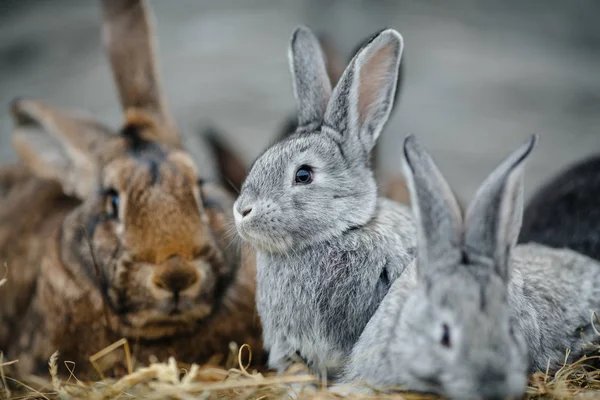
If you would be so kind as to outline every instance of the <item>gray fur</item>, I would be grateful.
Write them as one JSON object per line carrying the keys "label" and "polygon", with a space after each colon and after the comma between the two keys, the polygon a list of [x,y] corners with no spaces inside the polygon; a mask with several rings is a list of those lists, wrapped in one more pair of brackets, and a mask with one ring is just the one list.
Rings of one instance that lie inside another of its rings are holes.
{"label": "gray fur", "polygon": [[326,66],[324,54],[317,38],[307,27],[301,26],[294,31],[291,40],[289,52],[289,60],[292,77],[294,95],[297,101],[298,117],[298,124],[300,128],[310,126],[321,125],[325,108],[330,98],[332,89]]}
{"label": "gray fur", "polygon": [[[238,233],[257,249],[257,304],[263,326],[265,346],[269,351],[269,365],[282,372],[293,360],[302,359],[314,372],[335,378],[363,329],[392,284],[414,257],[415,227],[407,207],[377,197],[377,187],[367,157],[388,116],[392,103],[402,46],[400,35],[389,29],[378,35],[355,56],[334,90],[326,109],[321,108],[321,115],[311,119],[320,122],[301,125],[295,134],[269,148],[253,165],[234,208]],[[300,116],[312,115],[318,106],[305,100],[319,101],[320,97],[301,94],[312,93],[303,68],[310,68],[306,61],[322,57],[316,38],[305,28],[299,28],[292,37],[291,65],[296,81],[296,93]],[[297,168],[309,164],[314,174],[311,184],[296,184],[294,179]],[[378,84],[368,93],[370,101],[364,99],[365,87],[358,78],[366,64],[370,69],[362,78]]]}
{"label": "gray fur", "polygon": [[[403,385],[415,390],[439,393],[452,398],[499,398],[523,395],[528,371],[558,367],[564,360],[567,349],[571,350],[570,362],[584,354],[589,341],[600,339],[590,326],[592,312],[600,312],[600,265],[590,258],[569,250],[553,249],[539,245],[515,245],[522,216],[522,171],[525,160],[535,144],[533,138],[510,156],[483,183],[463,220],[457,210],[449,188],[430,157],[413,137],[405,141],[406,171],[419,230],[418,258],[403,276],[414,278],[396,281],[365,329],[354,349],[344,380],[358,381],[379,387]],[[442,343],[444,324],[449,328],[450,348]]]}

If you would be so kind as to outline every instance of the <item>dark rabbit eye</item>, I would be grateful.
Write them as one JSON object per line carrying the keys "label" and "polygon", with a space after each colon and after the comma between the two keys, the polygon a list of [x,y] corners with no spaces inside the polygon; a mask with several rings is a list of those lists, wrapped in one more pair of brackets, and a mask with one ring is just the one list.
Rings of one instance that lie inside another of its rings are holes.
{"label": "dark rabbit eye", "polygon": [[450,332],[449,328],[447,324],[443,324],[443,331],[441,340],[441,344],[445,347],[449,348],[451,347],[451,343]]}
{"label": "dark rabbit eye", "polygon": [[306,184],[312,183],[313,175],[312,169],[309,166],[303,165],[296,171],[295,178],[295,183]]}
{"label": "dark rabbit eye", "polygon": [[119,214],[119,210],[120,200],[118,192],[113,189],[107,190],[107,213],[110,218],[118,219]]}

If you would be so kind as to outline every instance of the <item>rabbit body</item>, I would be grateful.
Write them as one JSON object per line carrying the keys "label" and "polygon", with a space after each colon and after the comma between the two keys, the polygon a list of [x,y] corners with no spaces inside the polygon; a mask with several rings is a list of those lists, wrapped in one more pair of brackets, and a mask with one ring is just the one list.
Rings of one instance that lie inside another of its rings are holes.
{"label": "rabbit body", "polygon": [[600,156],[594,156],[569,167],[541,187],[529,201],[525,208],[522,228],[520,233],[519,242],[523,243],[534,242],[557,248],[567,247],[600,261],[600,241],[598,233],[600,229],[600,211],[597,205],[597,194],[600,190],[600,180],[598,172],[600,168]]}
{"label": "rabbit body", "polygon": [[66,214],[80,203],[76,199],[65,195],[58,183],[38,179],[23,165],[17,164],[0,167],[0,179],[2,183],[2,193],[0,197],[0,259],[7,269],[7,283],[0,291],[0,349],[7,350],[10,344],[17,343],[17,327],[35,294],[37,279],[40,273],[41,262],[46,250],[47,237],[52,236]]}
{"label": "rabbit body", "polygon": [[[335,377],[370,318],[394,281],[403,276],[404,269],[414,257],[412,250],[405,245],[414,240],[415,232],[410,229],[413,222],[406,207],[385,199],[380,199],[375,217],[364,226],[349,231],[326,242],[321,242],[295,252],[291,255],[257,251],[257,306],[263,326],[265,342],[269,351],[269,364],[284,371],[294,359],[290,356],[297,355],[318,373],[327,370],[330,377]],[[396,229],[399,224],[406,228],[401,230]]]}
{"label": "rabbit body", "polygon": [[[533,371],[559,368],[565,361],[574,362],[590,350],[590,344],[600,341],[591,324],[593,312],[600,314],[600,264],[585,256],[570,250],[559,250],[536,244],[518,245],[513,251],[511,262],[512,275],[508,287],[508,300],[515,328],[523,333],[526,349],[522,349],[528,356],[529,370]],[[402,314],[414,308],[426,296],[419,288],[417,281],[416,265],[412,264],[392,286],[355,347],[352,360],[347,370],[346,381],[362,380],[377,387],[407,385],[412,388],[427,391],[432,390],[431,386],[417,384],[410,364],[418,360],[423,347],[414,346],[416,332],[414,327],[409,327],[402,323]],[[500,348],[496,356],[499,364],[503,358]],[[422,367],[437,371],[436,365],[430,365]],[[423,340],[419,345],[428,346],[428,340]],[[465,282],[453,282],[462,286]],[[438,370],[440,377],[445,373]],[[566,360],[567,349],[570,355]]]}
{"label": "rabbit body", "polygon": [[402,48],[402,39],[396,31],[386,29],[370,39],[354,57],[333,90],[318,40],[306,27],[300,27],[293,33],[290,48],[290,63],[298,109],[298,126],[295,132],[267,149],[253,164],[234,206],[237,233],[257,250],[257,307],[262,322],[265,347],[269,350],[269,366],[282,372],[294,361],[306,363],[313,373],[337,379],[352,347],[394,280],[401,279],[405,266],[414,258],[415,226],[408,207],[378,197],[376,184],[370,161],[370,154],[392,108]]}
{"label": "rabbit body", "polygon": [[[60,351],[61,359],[77,363],[77,376],[83,379],[95,376],[88,357],[124,337],[128,338],[134,359],[146,363],[152,355],[164,360],[173,355],[180,362],[202,362],[217,354],[228,355],[230,342],[248,343],[258,355],[261,349],[260,326],[255,316],[254,299],[254,253],[245,246],[240,252],[226,240],[227,221],[231,218],[230,210],[233,201],[226,192],[218,187],[205,186],[205,200],[220,208],[205,208],[218,248],[230,248],[226,259],[214,262],[229,264],[221,277],[206,277],[208,282],[214,278],[220,287],[214,298],[197,307],[204,317],[195,319],[182,315],[180,324],[157,326],[152,332],[142,329],[137,332],[121,309],[106,299],[107,291],[117,290],[128,299],[139,301],[136,297],[146,295],[142,292],[125,293],[106,280],[106,270],[110,260],[120,251],[89,228],[103,218],[88,211],[76,197],[66,195],[58,183],[36,177],[23,166],[4,168],[2,175],[19,173],[18,179],[6,186],[6,192],[0,201],[0,256],[8,268],[8,281],[0,291],[0,347],[10,359],[18,359],[17,372],[21,377],[32,373],[45,374],[49,357],[56,350]],[[121,353],[114,373],[124,372],[124,357]],[[100,271],[94,268],[89,245],[93,249]],[[90,230],[89,242],[82,230],[82,225]],[[119,279],[134,279],[120,273]],[[142,290],[133,284],[129,290]],[[105,253],[108,244],[111,254]]]}
{"label": "rabbit body", "polygon": [[[89,357],[124,337],[129,341],[133,359],[145,364],[153,355],[163,360],[172,355],[182,363],[202,363],[217,355],[228,356],[231,342],[248,343],[260,362],[261,332],[255,309],[255,257],[252,248],[235,246],[228,232],[231,223],[233,198],[222,186],[202,180],[203,172],[185,149],[163,99],[154,58],[152,28],[145,1],[102,0],[104,38],[125,117],[123,127],[116,132],[87,117],[60,110],[38,101],[18,99],[10,107],[14,123],[13,144],[20,158],[20,166],[0,170],[0,257],[8,266],[8,281],[0,290],[0,348],[10,359],[20,359],[16,365],[19,375],[46,374],[49,357],[58,349],[62,360],[76,362],[76,377],[90,380],[95,374]],[[114,353],[98,361],[106,375],[124,373],[124,356]],[[60,373],[67,373],[61,362]]]}
{"label": "rabbit body", "polygon": [[[537,244],[518,245],[513,251],[511,266],[512,274],[509,286],[509,304],[514,313],[514,322],[525,336],[528,348],[531,369],[545,371],[548,365],[552,371],[566,362],[574,362],[587,352],[591,343],[600,342],[600,338],[592,328],[592,323],[597,323],[592,313],[600,314],[600,263],[584,255],[568,249],[555,249]],[[566,360],[567,350],[570,356]]]}
{"label": "rabbit body", "polygon": [[464,217],[450,189],[430,157],[412,136],[405,141],[405,164],[418,230],[418,255],[416,260],[392,286],[355,346],[343,380],[347,382],[358,381],[379,387],[405,386],[410,389],[436,393],[455,399],[500,398],[523,395],[528,371],[554,369],[562,365],[569,350],[569,361],[575,360],[590,350],[589,344],[600,340],[592,325],[592,314],[600,312],[600,264],[586,256],[567,249],[555,249],[537,244],[515,245],[522,213],[522,164],[535,144],[535,138],[514,152],[482,184]]}

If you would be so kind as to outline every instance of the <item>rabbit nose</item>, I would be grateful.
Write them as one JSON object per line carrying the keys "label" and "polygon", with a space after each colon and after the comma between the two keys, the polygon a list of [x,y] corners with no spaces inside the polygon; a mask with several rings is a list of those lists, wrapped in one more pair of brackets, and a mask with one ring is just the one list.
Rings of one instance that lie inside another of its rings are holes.
{"label": "rabbit nose", "polygon": [[252,211],[252,207],[246,207],[246,208],[242,210],[241,215],[242,213],[242,217],[245,217],[249,215]]}
{"label": "rabbit nose", "polygon": [[153,278],[153,283],[159,288],[178,294],[191,286],[198,281],[198,276],[195,270],[188,268],[176,268],[170,268],[155,274]]}

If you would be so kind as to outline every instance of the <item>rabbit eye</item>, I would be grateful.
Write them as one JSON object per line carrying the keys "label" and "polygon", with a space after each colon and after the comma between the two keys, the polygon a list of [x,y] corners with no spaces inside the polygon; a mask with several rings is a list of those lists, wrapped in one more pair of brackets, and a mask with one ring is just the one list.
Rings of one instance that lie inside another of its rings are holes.
{"label": "rabbit eye", "polygon": [[450,348],[451,346],[450,330],[447,324],[443,324],[443,332],[441,340],[441,344],[445,347]]}
{"label": "rabbit eye", "polygon": [[295,183],[306,184],[312,183],[313,175],[312,169],[309,166],[303,165],[296,171],[295,178]]}
{"label": "rabbit eye", "polygon": [[119,215],[119,210],[120,200],[118,192],[113,189],[107,190],[107,201],[106,212],[110,218],[117,219]]}

